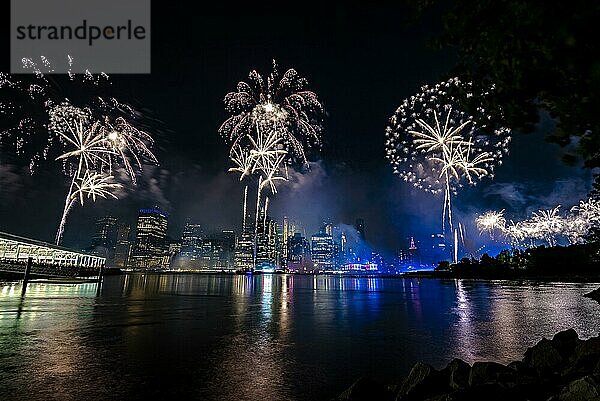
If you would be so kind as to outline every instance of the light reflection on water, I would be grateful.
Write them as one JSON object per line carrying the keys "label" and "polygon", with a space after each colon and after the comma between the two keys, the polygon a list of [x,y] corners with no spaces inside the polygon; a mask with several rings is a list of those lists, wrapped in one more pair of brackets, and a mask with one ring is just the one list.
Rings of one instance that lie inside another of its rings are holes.
{"label": "light reflection on water", "polygon": [[254,276],[186,275],[134,275],[107,277],[100,296],[96,298],[96,284],[71,286],[31,284],[23,300],[19,284],[0,284],[0,390],[15,399],[45,398],[51,400],[105,399],[110,400],[178,397],[208,400],[328,400],[360,376],[368,374],[389,382],[397,381],[418,359],[440,366],[456,356],[469,361],[491,359],[506,363],[521,356],[527,346],[572,326],[583,338],[599,334],[600,305],[582,296],[599,284],[516,283],[496,281],[390,279],[273,275]]}

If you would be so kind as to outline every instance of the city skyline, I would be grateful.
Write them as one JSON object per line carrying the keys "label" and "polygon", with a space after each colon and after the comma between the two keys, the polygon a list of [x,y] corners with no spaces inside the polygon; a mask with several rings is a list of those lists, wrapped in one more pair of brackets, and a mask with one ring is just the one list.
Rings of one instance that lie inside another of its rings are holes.
{"label": "city skyline", "polygon": [[[134,219],[130,211],[156,204],[172,215],[170,230],[180,231],[188,217],[216,229],[241,229],[239,200],[243,197],[243,187],[228,173],[227,147],[216,132],[227,115],[222,106],[223,96],[253,69],[266,72],[275,58],[283,68],[294,67],[304,76],[319,95],[327,113],[323,126],[323,145],[321,150],[310,155],[310,170],[291,173],[289,182],[280,186],[277,197],[269,204],[269,213],[279,221],[286,215],[302,220],[311,232],[316,232],[323,220],[351,224],[357,216],[362,216],[374,230],[368,240],[377,248],[393,253],[400,245],[399,241],[408,235],[424,236],[437,231],[442,198],[421,193],[394,176],[384,157],[384,128],[397,105],[422,85],[438,82],[453,63],[455,55],[447,51],[437,51],[424,45],[431,34],[427,28],[435,24],[436,16],[419,24],[398,23],[393,15],[407,16],[406,7],[399,5],[386,16],[375,16],[359,6],[350,7],[340,14],[336,7],[326,8],[320,18],[335,16],[340,24],[334,29],[301,17],[287,22],[293,26],[313,26],[313,32],[301,35],[287,28],[277,40],[260,28],[251,36],[238,40],[246,25],[243,14],[228,15],[236,29],[228,36],[214,35],[214,15],[205,15],[204,39],[190,45],[203,49],[206,57],[215,56],[215,63],[206,63],[198,53],[182,67],[170,61],[185,57],[180,47],[167,46],[186,24],[175,25],[166,21],[156,21],[157,38],[152,76],[112,77],[122,98],[144,107],[151,132],[156,140],[159,166],[145,166],[136,187],[124,189],[119,201],[104,200],[89,208],[73,209],[65,234],[65,245],[82,248],[91,235],[93,222],[110,211],[120,218]],[[497,246],[487,236],[481,236],[473,223],[475,215],[487,209],[505,209],[510,216],[524,217],[532,211],[561,204],[569,208],[584,199],[591,186],[592,171],[564,164],[561,159],[567,149],[542,141],[544,137],[556,124],[546,113],[541,113],[539,123],[530,134],[515,132],[509,156],[497,170],[494,180],[484,179],[475,187],[460,192],[455,213],[464,224],[470,240],[480,245]],[[64,201],[65,181],[52,171],[39,171],[30,176],[25,165],[9,157],[1,165],[2,186],[0,219],[2,230],[50,242],[60,215],[54,206]],[[366,56],[342,65],[333,48],[342,53],[362,42],[361,31],[377,39],[363,50],[374,60],[386,59],[385,63],[370,62]],[[158,4],[155,10],[175,12],[180,21],[188,21],[190,15]],[[357,31],[351,22],[359,15],[365,18]],[[389,50],[400,45],[406,50],[401,54],[390,54]],[[186,87],[185,91],[174,90],[173,79]],[[308,52],[319,55],[310,59],[302,56]],[[405,54],[411,54],[411,63],[404,63]],[[389,35],[386,29],[391,29],[400,35]],[[540,151],[531,154],[533,145]],[[320,42],[327,37],[325,48]]]}
{"label": "city skyline", "polygon": [[[388,253],[374,247],[368,241],[366,235],[367,221],[358,217],[352,225],[337,225],[324,221],[317,232],[312,233],[306,230],[301,221],[285,217],[280,222],[261,214],[257,232],[249,222],[245,230],[237,232],[230,229],[219,230],[201,225],[188,218],[182,230],[174,235],[167,235],[169,216],[156,207],[138,209],[136,224],[130,225],[111,215],[104,216],[96,220],[90,244],[81,250],[106,258],[106,267],[133,270],[157,270],[212,272],[238,272],[251,271],[268,272],[325,273],[342,272],[392,274],[418,269],[432,269],[437,263],[450,258],[449,245],[442,234],[433,234],[416,240],[412,235],[399,241],[401,245],[394,252]],[[476,256],[465,251],[461,251],[461,255],[469,257]]]}

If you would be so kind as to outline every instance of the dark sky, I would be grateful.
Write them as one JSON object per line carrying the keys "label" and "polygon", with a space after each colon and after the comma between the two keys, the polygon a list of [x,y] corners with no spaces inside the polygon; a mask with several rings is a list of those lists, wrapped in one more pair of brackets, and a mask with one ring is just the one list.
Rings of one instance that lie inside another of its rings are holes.
{"label": "dark sky", "polygon": [[[279,8],[196,12],[189,9],[182,2],[152,2],[152,75],[112,76],[113,87],[122,99],[150,111],[153,117],[161,121],[157,128],[159,167],[146,169],[138,187],[120,201],[105,201],[74,210],[66,230],[65,244],[76,246],[86,246],[96,217],[108,212],[133,222],[137,208],[157,204],[170,212],[170,236],[179,237],[184,219],[190,218],[203,224],[207,231],[240,227],[242,187],[228,170],[227,148],[215,131],[226,117],[223,107],[223,96],[254,69],[267,73],[274,57],[282,69],[293,67],[310,81],[311,89],[318,94],[328,113],[323,136],[324,145],[310,172],[295,175],[271,203],[274,218],[286,215],[301,221],[310,235],[324,219],[337,223],[353,224],[356,218],[364,218],[368,239],[376,248],[391,251],[403,246],[407,235],[422,237],[439,229],[441,200],[413,190],[393,176],[384,156],[384,130],[387,120],[403,99],[418,90],[421,85],[443,80],[455,61],[452,51],[436,51],[427,46],[427,41],[438,32],[439,16],[430,13],[417,24],[406,24],[407,12],[402,6],[323,6],[310,12],[291,12]],[[552,126],[552,121],[544,116],[536,133],[526,136],[515,132],[512,154],[499,170],[495,181],[484,181],[477,188],[464,191],[455,203],[458,215],[468,222],[475,213],[488,207],[506,208],[509,215],[522,216],[539,207],[550,206],[556,199],[568,206],[584,196],[589,188],[589,173],[578,167],[567,167],[560,162],[560,148],[543,142],[543,136]],[[60,216],[62,198],[67,190],[65,177],[41,173],[30,176],[15,166],[2,164],[1,188],[0,230],[51,240]],[[8,71],[8,24],[4,24],[4,61],[1,70]]]}

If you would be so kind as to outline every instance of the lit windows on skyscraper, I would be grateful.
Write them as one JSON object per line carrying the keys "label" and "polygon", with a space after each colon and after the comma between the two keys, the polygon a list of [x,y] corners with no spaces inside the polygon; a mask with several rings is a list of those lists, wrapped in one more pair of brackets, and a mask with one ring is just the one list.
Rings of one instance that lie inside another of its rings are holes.
{"label": "lit windows on skyscraper", "polygon": [[136,233],[136,241],[132,258],[132,267],[137,268],[163,268],[168,266],[168,251],[166,239],[168,220],[168,215],[157,208],[151,208],[149,209],[140,209],[138,217]]}

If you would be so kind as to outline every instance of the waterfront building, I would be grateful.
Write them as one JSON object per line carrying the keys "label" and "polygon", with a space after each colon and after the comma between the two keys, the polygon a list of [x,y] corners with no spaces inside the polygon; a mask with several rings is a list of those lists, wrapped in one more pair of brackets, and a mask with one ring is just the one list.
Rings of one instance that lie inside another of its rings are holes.
{"label": "waterfront building", "polygon": [[150,268],[155,269],[169,267],[169,261],[168,244],[166,240],[168,221],[168,215],[156,207],[155,208],[141,209],[139,211],[136,229],[136,238],[131,260],[131,267],[136,268]]}
{"label": "waterfront building", "polygon": [[307,273],[313,271],[313,266],[310,255],[310,246],[306,238],[299,233],[295,233],[288,241],[288,261],[287,270],[294,272],[303,272]]}
{"label": "waterfront building", "polygon": [[229,230],[225,230],[225,231],[207,236],[202,240],[202,253],[203,267],[205,270],[220,271],[234,271],[235,233]]}
{"label": "waterfront building", "polygon": [[128,265],[131,253],[130,230],[130,226],[126,224],[122,223],[118,225],[117,230],[116,241],[114,251],[114,257],[112,266],[108,267],[114,267],[122,269],[126,268]]}
{"label": "waterfront building", "polygon": [[263,214],[260,219],[257,235],[256,254],[256,269],[273,271],[279,266],[279,256],[277,252],[278,242],[278,228],[276,222]]}
{"label": "waterfront building", "polygon": [[203,237],[203,233],[200,225],[187,221],[182,232],[181,241],[181,247],[180,256],[188,259],[192,261],[198,259],[201,255],[202,243]]}
{"label": "waterfront building", "polygon": [[335,267],[335,249],[332,235],[327,233],[327,225],[318,233],[314,234],[311,238],[311,253],[312,261],[316,270],[323,271],[333,271]]}
{"label": "waterfront building", "polygon": [[253,267],[253,252],[254,248],[253,237],[253,233],[246,231],[239,236],[235,249],[234,264],[235,270],[240,271],[250,271]]}
{"label": "waterfront building", "polygon": [[7,233],[0,232],[0,270],[7,271],[14,271],[22,274],[29,258],[31,258],[34,264],[40,266],[54,267],[58,269],[71,269],[77,272],[83,273],[83,269],[97,272],[100,267],[105,264],[105,259],[99,256],[81,252],[64,247],[29,238],[22,237]]}
{"label": "waterfront building", "polygon": [[118,222],[117,218],[110,216],[106,216],[100,218],[96,220],[95,226],[95,230],[94,234],[92,238],[92,248],[97,248],[99,247],[107,249],[113,249],[116,245]]}

